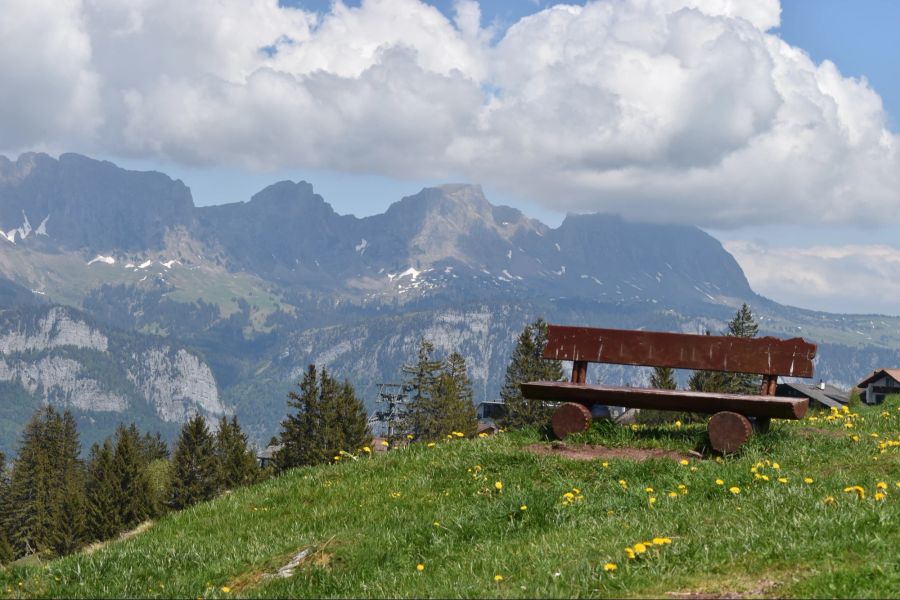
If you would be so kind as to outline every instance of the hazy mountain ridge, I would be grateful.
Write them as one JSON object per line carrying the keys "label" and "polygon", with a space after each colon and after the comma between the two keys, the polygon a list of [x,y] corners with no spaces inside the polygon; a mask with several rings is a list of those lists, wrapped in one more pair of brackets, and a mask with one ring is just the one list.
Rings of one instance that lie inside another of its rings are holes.
{"label": "hazy mountain ridge", "polygon": [[[0,385],[16,403],[46,401],[80,407],[90,419],[108,424],[128,413],[153,426],[169,427],[196,410],[212,415],[234,410],[259,441],[266,441],[285,412],[284,396],[307,363],[314,362],[355,383],[371,407],[379,380],[396,381],[422,336],[433,340],[440,355],[459,349],[469,362],[478,400],[496,398],[514,341],[524,325],[540,315],[553,322],[612,327],[719,333],[742,300],[751,303],[765,333],[788,337],[800,335],[820,344],[817,372],[824,380],[847,386],[874,367],[900,363],[900,318],[836,315],[782,306],[754,294],[735,259],[714,238],[695,227],[639,224],[608,215],[571,215],[553,229],[509,207],[491,205],[478,185],[453,184],[429,188],[392,204],[384,213],[363,218],[339,214],[305,182],[278,182],[240,203],[195,208],[185,185],[159,173],[138,173],[76,155],[28,155],[0,162],[0,280],[0,308],[6,308],[0,345],[39,350],[5,356]],[[21,333],[24,315],[58,315],[59,335],[76,335],[71,323],[90,322],[83,345],[50,347],[50,332],[34,321]],[[606,366],[593,368],[590,376],[610,382],[644,383],[647,371]],[[23,376],[47,381],[39,386],[22,386]],[[20,410],[6,422],[22,424],[28,413]],[[61,302],[88,314],[52,307]],[[125,406],[125,413],[102,409]]]}

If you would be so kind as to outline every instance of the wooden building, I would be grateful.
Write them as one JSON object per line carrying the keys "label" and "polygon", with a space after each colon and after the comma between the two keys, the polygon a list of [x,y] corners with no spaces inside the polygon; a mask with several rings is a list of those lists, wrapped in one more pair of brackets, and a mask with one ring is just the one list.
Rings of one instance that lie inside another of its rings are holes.
{"label": "wooden building", "polygon": [[883,402],[886,396],[893,394],[900,394],[900,369],[883,369],[877,370],[856,385],[860,390],[860,397],[861,401],[867,404],[879,404]]}

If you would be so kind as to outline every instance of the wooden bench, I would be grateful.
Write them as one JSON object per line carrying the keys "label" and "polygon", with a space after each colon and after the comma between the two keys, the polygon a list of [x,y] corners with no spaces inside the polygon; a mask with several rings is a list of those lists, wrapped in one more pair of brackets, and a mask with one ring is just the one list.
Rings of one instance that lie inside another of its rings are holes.
{"label": "wooden bench", "polygon": [[[555,433],[560,439],[571,433],[588,430],[592,422],[590,406],[596,404],[634,408],[682,411],[713,414],[707,426],[711,445],[717,452],[728,453],[738,450],[749,437],[754,427],[761,432],[767,431],[771,418],[799,419],[805,416],[809,400],[776,396],[777,376],[813,377],[816,346],[799,338],[784,340],[771,337],[746,338],[549,325],[547,343],[543,355],[545,359],[573,361],[571,382],[530,382],[520,385],[524,398],[562,403],[553,414],[552,425]],[[591,362],[640,366],[647,366],[762,375],[760,395],[735,394],[592,385],[586,383],[587,364]]]}

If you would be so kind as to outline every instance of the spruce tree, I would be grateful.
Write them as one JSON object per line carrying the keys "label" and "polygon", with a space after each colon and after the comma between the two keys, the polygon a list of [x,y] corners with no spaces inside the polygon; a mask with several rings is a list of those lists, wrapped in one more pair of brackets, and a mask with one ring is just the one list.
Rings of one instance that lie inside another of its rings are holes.
{"label": "spruce tree", "polygon": [[654,367],[650,380],[650,387],[655,389],[668,390],[673,390],[677,389],[677,386],[674,375],[674,369],[667,367]]}
{"label": "spruce tree", "polygon": [[340,383],[324,369],[319,373],[314,365],[310,365],[300,385],[300,393],[289,392],[289,406],[297,411],[289,414],[283,422],[280,437],[281,449],[276,455],[276,465],[281,470],[301,466],[328,462],[341,451],[355,452],[372,441],[366,411],[349,382]]}
{"label": "spruce tree", "polygon": [[288,407],[296,412],[290,412],[282,422],[279,440],[281,447],[275,456],[275,464],[280,471],[296,467],[324,462],[329,458],[319,442],[322,436],[323,422],[317,372],[315,365],[310,364],[299,385],[300,392],[290,391],[288,395]]}
{"label": "spruce tree", "polygon": [[468,436],[474,435],[477,429],[477,419],[473,398],[472,383],[469,377],[465,358],[457,352],[452,352],[448,358],[444,368],[435,386],[435,395],[437,396],[443,432],[461,432]]}
{"label": "spruce tree", "polygon": [[549,426],[552,410],[547,404],[541,401],[527,399],[522,396],[519,384],[531,381],[559,381],[563,379],[562,365],[560,361],[543,359],[543,352],[547,339],[547,324],[540,318],[533,323],[526,326],[519,337],[506,372],[504,385],[501,391],[501,397],[505,405],[505,415],[498,421],[501,426],[515,429],[529,427],[544,429]]}
{"label": "spruce tree", "polygon": [[140,446],[143,461],[148,464],[158,460],[169,460],[169,450],[167,445],[158,431],[153,434],[146,432],[140,439]]}
{"label": "spruce tree", "polygon": [[86,503],[84,467],[80,459],[80,442],[75,420],[71,412],[65,411],[61,418],[55,419],[50,428],[54,433],[51,437],[51,443],[55,450],[55,471],[52,502],[55,525],[52,544],[55,554],[61,556],[76,551],[87,541]]}
{"label": "spruce tree", "polygon": [[17,455],[13,465],[9,491],[11,526],[8,530],[17,557],[46,551],[50,549],[53,524],[51,506],[51,494],[52,476],[50,455],[47,451],[47,439],[45,433],[45,419],[52,417],[54,413],[52,407],[36,411],[23,429]]}
{"label": "spruce tree", "polygon": [[116,473],[113,448],[108,438],[102,445],[94,444],[91,449],[88,461],[87,472],[87,500],[86,507],[87,524],[90,540],[106,540],[123,531],[119,502],[121,498],[121,487]]}
{"label": "spruce tree", "polygon": [[[748,305],[744,302],[733,318],[729,323],[727,334],[728,336],[748,339],[756,337],[759,328]],[[726,379],[726,387],[728,392],[742,394],[758,394],[761,387],[761,379],[759,375],[743,373],[728,373]]]}
{"label": "spruce tree", "polygon": [[119,426],[116,432],[113,456],[113,469],[117,485],[115,502],[118,507],[119,520],[123,530],[130,530],[153,515],[152,491],[145,470],[146,466],[140,443],[140,436],[136,427]]}
{"label": "spruce tree", "polygon": [[331,449],[334,453],[343,450],[352,453],[371,443],[372,437],[368,422],[368,415],[363,403],[357,396],[353,387],[346,379],[339,387],[334,402],[333,410],[327,411],[333,418],[336,425],[337,437]]}
{"label": "spruce tree", "polygon": [[211,500],[218,492],[221,486],[220,473],[216,456],[214,439],[208,428],[204,417],[198,414],[185,423],[176,444],[172,467],[172,475],[169,499],[170,506],[175,509],[181,509],[203,501]]}
{"label": "spruce tree", "polygon": [[6,564],[12,561],[15,557],[13,546],[8,533],[11,529],[12,524],[10,518],[11,514],[10,493],[10,484],[5,455],[0,451],[0,565]]}
{"label": "spruce tree", "polygon": [[406,376],[405,382],[413,391],[403,422],[403,428],[418,439],[433,439],[441,435],[440,408],[438,401],[434,397],[435,385],[442,369],[442,362],[433,358],[434,349],[433,344],[423,338],[420,342],[415,363],[403,365],[402,371]]}
{"label": "spruce tree", "polygon": [[259,470],[255,454],[248,444],[247,436],[242,430],[235,415],[229,420],[223,415],[219,422],[215,442],[216,457],[218,461],[222,488],[231,489],[254,483],[259,477]]}

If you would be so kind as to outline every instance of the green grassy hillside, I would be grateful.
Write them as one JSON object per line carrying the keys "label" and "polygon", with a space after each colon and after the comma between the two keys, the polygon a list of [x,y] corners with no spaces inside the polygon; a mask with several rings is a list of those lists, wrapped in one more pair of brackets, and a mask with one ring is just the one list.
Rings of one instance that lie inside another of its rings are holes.
{"label": "green grassy hillside", "polygon": [[[540,439],[529,433],[502,434],[486,439],[444,441],[431,447],[422,444],[373,457],[364,452],[327,466],[302,469],[165,518],[130,539],[43,565],[21,565],[0,573],[0,593],[12,597],[461,597],[486,596],[563,597],[620,596],[691,597],[732,592],[756,596],[894,596],[900,587],[900,403],[896,398],[882,407],[860,409],[859,414],[820,415],[799,423],[778,422],[767,436],[756,436],[740,456],[719,461],[686,454],[703,446],[703,425],[632,428],[604,425],[567,444],[590,443],[614,447],[655,447],[681,451],[683,458],[574,460],[525,450]],[[306,548],[307,556],[289,579],[269,576]]]}

